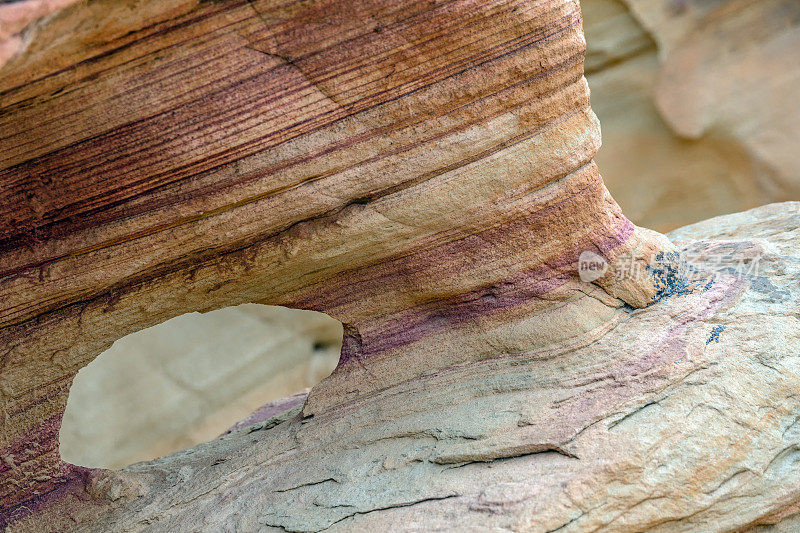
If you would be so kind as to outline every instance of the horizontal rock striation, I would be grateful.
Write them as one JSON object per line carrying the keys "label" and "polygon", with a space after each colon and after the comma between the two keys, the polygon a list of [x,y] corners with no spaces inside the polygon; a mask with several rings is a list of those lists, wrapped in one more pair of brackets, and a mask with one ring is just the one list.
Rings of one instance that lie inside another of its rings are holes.
{"label": "horizontal rock striation", "polygon": [[798,525],[800,424],[800,346],[798,304],[800,203],[775,205],[690,226],[671,235],[688,261],[686,278],[697,282],[645,309],[617,308],[618,325],[590,346],[510,354],[439,370],[357,399],[350,406],[303,418],[297,396],[268,406],[218,440],[116,472],[95,471],[76,476],[51,505],[13,524],[9,531],[169,531],[193,528],[211,531],[403,531],[454,530],[664,532],[795,531]]}
{"label": "horizontal rock striation", "polygon": [[[577,0],[306,2],[99,1],[76,4],[38,24],[29,47],[0,71],[0,404],[0,499],[6,520],[56,501],[73,487],[95,482],[97,473],[66,466],[58,457],[58,429],[73,375],[118,338],[183,313],[252,302],[324,311],[344,324],[345,337],[339,369],[308,396],[303,415],[347,425],[341,413],[357,413],[369,398],[428,376],[430,386],[460,364],[482,361],[476,368],[493,369],[494,362],[545,359],[595,342],[627,316],[621,307],[645,307],[669,289],[652,273],[658,258],[673,258],[675,249],[663,236],[638,228],[625,218],[605,188],[593,159],[601,140],[583,73],[584,42]],[[635,276],[617,280],[611,269],[593,285],[578,278],[578,257],[588,250],[613,267],[626,260],[639,267]],[[439,451],[433,464],[452,464],[475,452],[464,446]]]}

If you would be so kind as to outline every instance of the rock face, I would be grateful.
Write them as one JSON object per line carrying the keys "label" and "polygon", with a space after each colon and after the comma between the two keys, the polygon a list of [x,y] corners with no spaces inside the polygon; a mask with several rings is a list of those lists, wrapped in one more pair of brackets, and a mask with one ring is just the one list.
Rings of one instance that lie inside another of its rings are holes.
{"label": "rock face", "polygon": [[[582,0],[581,5],[588,50],[584,68],[592,93],[592,108],[599,116],[603,131],[603,146],[596,157],[605,182],[629,219],[653,229],[667,230],[717,214],[734,212],[784,198],[791,193],[774,186],[763,165],[756,164],[745,144],[752,138],[749,134],[737,139],[722,110],[701,138],[680,137],[671,126],[668,110],[657,107],[656,100],[667,85],[661,73],[665,55],[688,38],[666,28],[676,25],[686,35],[704,36],[704,46],[722,50],[734,36],[730,32],[713,34],[718,24],[705,24],[711,4],[631,3],[629,8],[622,0]],[[79,376],[85,386],[71,389],[65,425],[61,430],[61,456],[70,462],[86,466],[118,467],[192,445],[218,435],[222,426],[268,400],[314,385],[335,363],[310,351],[314,330],[305,343],[299,337],[290,344],[266,342],[273,357],[252,358],[249,349],[230,364],[216,356],[219,345],[210,346],[209,351],[193,350],[193,355],[202,357],[203,385],[213,385],[213,395],[205,387],[200,394],[181,385],[172,387],[176,372],[191,364],[188,357],[176,354],[183,347],[171,338],[186,335],[188,321],[167,321],[160,330],[160,357],[153,352],[141,355],[145,343],[127,339],[111,348],[117,361],[101,358],[102,369],[85,368]],[[777,77],[771,73],[765,82],[747,88],[760,99],[757,105],[738,105],[736,111],[756,129],[766,131],[778,124],[770,115],[776,108],[790,111],[795,107],[765,95]],[[253,322],[246,314],[238,324],[232,325],[226,310],[217,314],[202,315],[203,333],[211,338],[222,338]],[[284,310],[273,326],[264,326],[265,338],[275,331],[280,338],[292,325],[295,310]],[[700,91],[716,87],[713,69],[692,70],[692,78]],[[720,106],[736,97],[721,89],[708,103]],[[738,49],[755,47],[750,33],[738,35]],[[130,401],[131,394],[149,391],[150,405]],[[225,379],[230,374],[246,374],[256,385],[245,389],[242,379]],[[791,32],[791,18],[780,28],[773,27],[772,38]],[[727,10],[724,17],[742,17],[743,9]],[[790,169],[780,172],[784,179],[794,180],[795,172]],[[218,409],[222,398],[236,406],[232,409]],[[719,19],[727,1],[713,5]],[[685,83],[688,78],[682,75],[671,80]],[[140,381],[125,379],[123,375],[140,377]],[[296,365],[309,361],[306,370]],[[794,139],[788,131],[781,139]],[[138,410],[133,414],[129,406],[136,404]],[[176,352],[167,358],[166,349]],[[743,76],[752,76],[749,67]]]}
{"label": "rock face", "polygon": [[800,135],[800,116],[795,102],[800,101],[800,65],[796,51],[800,46],[800,4],[793,0],[742,1],[738,0],[582,0],[588,46],[587,75],[592,92],[592,104],[603,125],[604,146],[596,158],[610,190],[632,221],[663,232],[713,215],[743,210],[770,202],[796,199],[800,193],[800,169],[793,152]]}
{"label": "rock face", "polygon": [[[644,307],[671,290],[659,272],[675,261],[674,248],[664,236],[633,226],[610,197],[592,160],[601,140],[583,74],[584,41],[577,1],[343,2],[328,0],[298,3],[100,0],[76,4],[38,24],[31,44],[0,72],[0,181],[0,407],[0,497],[4,519],[18,519],[31,510],[61,505],[61,497],[87,481],[89,493],[117,500],[147,487],[140,479],[119,483],[61,463],[56,439],[70,384],[77,371],[122,336],[181,314],[252,302],[323,311],[344,323],[344,344],[338,369],[309,395],[302,414],[319,421],[312,431],[335,432],[345,444],[367,429],[361,422],[394,418],[398,428],[405,408],[434,420],[442,414],[434,404],[406,405],[388,394],[400,387],[443,387],[457,395],[445,377],[461,368],[498,369],[508,361],[548,360],[598,341],[627,317],[622,307]],[[484,460],[563,447],[550,437],[531,445],[502,430],[491,450],[478,451],[466,441],[437,450],[431,465],[440,470],[478,457]],[[577,263],[584,251],[607,270],[591,284],[580,279]],[[294,433],[283,433],[265,457],[298,440]],[[476,419],[474,432],[493,433],[505,426]],[[167,474],[168,484],[190,473],[180,468]],[[286,483],[305,474],[287,472],[274,478]],[[465,375],[465,392],[480,383]],[[614,275],[625,264],[635,275]]]}
{"label": "rock face", "polygon": [[800,357],[798,311],[800,269],[800,203],[775,205],[690,226],[671,235],[689,264],[679,273],[666,271],[664,279],[672,278],[670,294],[646,309],[615,308],[616,327],[584,347],[555,347],[505,355],[429,373],[312,417],[303,417],[301,397],[270,406],[220,439],[152,462],[135,465],[118,472],[93,471],[74,478],[51,505],[11,526],[10,531],[167,531],[191,529],[215,531],[379,531],[461,530],[665,532],[688,531],[796,531],[800,497]]}

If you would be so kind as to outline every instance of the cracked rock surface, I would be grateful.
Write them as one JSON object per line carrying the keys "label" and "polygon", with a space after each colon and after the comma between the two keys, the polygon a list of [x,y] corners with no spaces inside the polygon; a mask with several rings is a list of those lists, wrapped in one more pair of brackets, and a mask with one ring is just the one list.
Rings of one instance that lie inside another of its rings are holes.
{"label": "cracked rock surface", "polygon": [[195,531],[426,531],[444,528],[505,531],[566,532],[591,531],[795,531],[800,491],[800,346],[798,315],[800,268],[800,203],[785,203],[709,220],[677,231],[670,236],[688,262],[695,284],[645,309],[615,308],[619,318],[612,330],[582,347],[530,351],[467,363],[424,375],[335,409],[305,419],[297,401],[286,402],[217,440],[153,461],[114,472],[92,470],[75,479],[55,503],[14,524],[9,531]]}
{"label": "cracked rock surface", "polygon": [[[664,236],[633,225],[608,193],[593,159],[600,144],[600,127],[591,109],[583,65],[585,43],[578,0],[456,0],[452,2],[314,0],[310,2],[163,0],[78,2],[35,23],[36,38],[0,70],[0,463],[0,522],[43,503],[83,471],[63,462],[57,437],[72,381],[77,372],[120,338],[180,315],[254,302],[324,312],[344,325],[342,357],[331,377],[312,390],[302,412],[321,419],[422,376],[434,376],[465,363],[543,350],[569,350],[592,341],[621,321],[620,307],[646,307],[659,292],[648,272],[620,282],[604,275],[592,285],[579,280],[578,260],[587,251],[613,266],[630,258],[644,268],[656,253],[674,251]],[[466,445],[436,452],[446,465],[473,451]]]}

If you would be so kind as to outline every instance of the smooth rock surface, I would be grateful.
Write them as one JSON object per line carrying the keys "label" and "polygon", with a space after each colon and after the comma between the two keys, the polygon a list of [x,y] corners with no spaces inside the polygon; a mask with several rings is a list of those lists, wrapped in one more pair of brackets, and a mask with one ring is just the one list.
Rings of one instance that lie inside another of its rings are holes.
{"label": "smooth rock surface", "polygon": [[35,37],[36,31],[33,27],[38,20],[43,18],[76,1],[74,0],[18,0],[20,1],[5,2],[0,5],[0,67],[24,51]]}
{"label": "smooth rock surface", "polygon": [[72,385],[60,433],[60,454],[66,462],[87,467],[120,468],[136,462],[155,458],[217,437],[235,421],[243,419],[259,406],[311,387],[330,374],[339,361],[343,326],[332,318],[314,312],[246,304],[203,314],[187,314],[123,338],[78,373]]}
{"label": "smooth rock surface", "polygon": [[800,171],[794,152],[800,136],[800,114],[796,102],[800,101],[800,55],[800,4],[793,0],[769,0],[756,2],[741,0],[583,0],[587,48],[587,76],[592,92],[592,104],[603,125],[604,145],[596,158],[610,190],[632,221],[663,232],[710,216],[743,210],[770,202],[799,199]]}

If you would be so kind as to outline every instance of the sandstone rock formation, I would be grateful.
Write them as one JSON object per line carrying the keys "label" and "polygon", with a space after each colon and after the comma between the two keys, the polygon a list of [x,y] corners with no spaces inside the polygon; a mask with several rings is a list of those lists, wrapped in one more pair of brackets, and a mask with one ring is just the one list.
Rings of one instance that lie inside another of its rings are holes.
{"label": "sandstone rock formation", "polygon": [[793,0],[744,1],[736,0],[582,0],[588,46],[587,75],[592,92],[592,104],[603,125],[604,146],[596,157],[610,190],[633,222],[664,231],[717,214],[739,211],[767,203],[798,198],[800,170],[792,151],[800,135],[800,115],[796,104],[800,99],[800,68],[797,51],[800,46],[799,4]]}
{"label": "sandstone rock formation", "polygon": [[[589,106],[579,5],[575,0],[340,3],[332,0],[299,3],[101,0],[76,4],[37,26],[34,41],[0,72],[0,180],[0,295],[1,515],[11,531],[425,529],[463,527],[543,531],[729,530],[793,520],[798,499],[796,330],[798,205],[788,203],[686,229],[671,241],[628,222],[606,190],[592,159],[599,145],[599,126]],[[309,394],[267,406],[217,440],[116,472],[78,468],[59,461],[57,434],[70,384],[77,370],[123,335],[183,313],[254,302],[324,311],[344,324],[342,356],[336,371]],[[579,278],[578,259],[588,251],[608,268],[593,284]]]}
{"label": "sandstone rock formation", "polygon": [[657,99],[662,114],[674,131],[685,138],[694,139],[720,130],[741,145],[758,170],[765,187],[773,195],[797,194],[800,189],[800,168],[796,156],[796,142],[800,137],[800,82],[800,3],[786,0],[768,0],[757,2],[738,0],[716,7],[710,2],[689,1],[683,15],[664,22],[653,11],[651,2],[631,0],[631,4],[641,19],[658,36],[661,55],[664,59]]}
{"label": "sandstone rock formation", "polygon": [[[312,391],[302,411],[320,418],[422,375],[434,375],[456,365],[519,353],[568,349],[593,342],[620,321],[619,306],[646,306],[663,290],[648,270],[620,280],[610,273],[591,286],[577,278],[579,254],[590,250],[612,265],[629,260],[642,268],[673,247],[663,236],[636,227],[625,218],[604,187],[592,158],[599,145],[599,127],[590,107],[583,71],[584,42],[578,3],[573,0],[430,3],[364,2],[349,6],[333,0],[279,6],[269,2],[119,2],[109,0],[74,5],[38,27],[33,44],[0,72],[2,150],[0,319],[2,432],[0,436],[0,494],[6,516],[50,500],[77,471],[59,460],[56,435],[74,373],[118,338],[179,314],[253,302],[323,311],[345,324],[341,362],[332,376]],[[34,45],[66,36],[67,42],[45,53]]]}
{"label": "sandstone rock formation", "polygon": [[[680,138],[662,116],[656,104],[656,95],[666,87],[660,80],[662,57],[671,47],[662,36],[666,27],[680,23],[683,32],[706,36],[708,51],[726,46],[719,35],[708,37],[715,26],[703,23],[711,4],[647,3],[631,4],[633,11],[621,0],[581,0],[587,47],[585,69],[592,93],[592,108],[599,116],[603,131],[603,145],[596,158],[605,182],[629,219],[653,229],[667,230],[717,214],[739,211],[787,197],[788,193],[779,191],[730,130],[730,124],[718,121],[699,139]],[[90,367],[83,370],[85,387],[72,388],[66,414],[69,424],[62,426],[61,454],[71,462],[87,466],[122,466],[192,445],[217,435],[220,427],[267,400],[311,386],[318,381],[299,380],[300,376],[317,375],[319,356],[311,356],[308,346],[270,345],[270,357],[240,359],[227,372],[247,373],[252,381],[268,373],[270,378],[251,388],[243,388],[241,379],[224,380],[225,371],[211,371],[208,364],[226,365],[214,352],[192,351],[202,358],[202,371],[214,375],[214,398],[228,401],[237,407],[224,410],[203,391],[201,395],[182,387],[170,387],[175,371],[188,364],[188,357],[172,355],[169,372],[153,354],[140,354],[146,335],[133,334],[140,342],[127,338],[112,348],[118,363],[103,357],[101,370]],[[781,104],[763,95],[768,84],[749,88],[764,102],[759,105],[740,105],[736,110],[762,131],[776,123],[768,115],[774,109],[792,109],[792,105]],[[215,338],[214,328],[223,337],[250,319],[232,328],[229,320],[214,320],[214,313],[202,316],[204,332]],[[693,70],[692,77],[701,90],[715,87],[710,69]],[[187,329],[170,320],[159,326],[160,338],[184,335]],[[130,413],[130,395],[135,391],[149,391],[150,404],[138,402],[136,414]],[[281,332],[293,315],[279,316],[274,326],[265,326],[264,335],[277,328]],[[732,101],[725,91],[719,91],[712,101],[717,105]],[[199,419],[198,405],[210,405],[204,420]],[[777,36],[791,28],[790,17],[782,29],[772,29]],[[132,372],[142,381],[126,380],[120,376]],[[279,370],[292,360],[293,367],[283,375]],[[304,371],[298,366],[306,356],[310,366]],[[161,409],[165,401],[181,408]],[[672,82],[687,81],[686,76],[677,76]],[[795,174],[788,170],[783,177],[793,179]],[[99,393],[104,400],[102,408],[96,401]],[[742,9],[730,13],[741,15]],[[686,39],[674,37],[676,43]]]}
{"label": "sandstone rock formation", "polygon": [[795,531],[798,527],[800,423],[800,345],[798,305],[800,203],[775,205],[690,226],[671,236],[692,263],[686,269],[688,284],[647,309],[616,308],[617,326],[593,343],[574,349],[547,349],[501,356],[428,374],[310,418],[301,416],[302,397],[270,406],[223,438],[167,457],[114,472],[94,471],[75,477],[53,504],[13,525],[9,531],[161,531],[170,530],[247,531],[403,531],[458,530],[666,532],[687,531]]}

